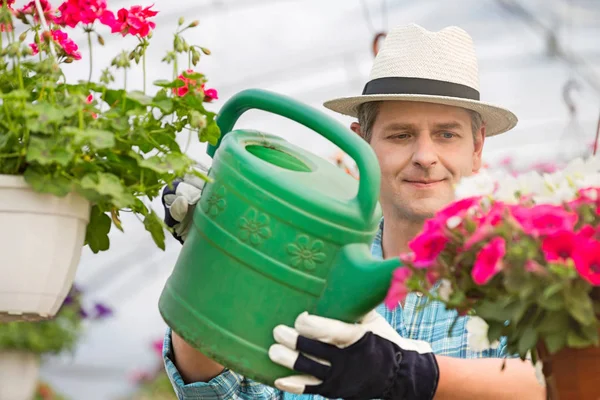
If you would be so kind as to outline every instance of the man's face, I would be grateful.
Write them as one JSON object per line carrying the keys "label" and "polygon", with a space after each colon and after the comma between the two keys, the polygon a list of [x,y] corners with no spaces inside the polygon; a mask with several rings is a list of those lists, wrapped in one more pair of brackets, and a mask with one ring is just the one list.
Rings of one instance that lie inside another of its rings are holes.
{"label": "man's face", "polygon": [[372,128],[371,145],[379,160],[381,171],[381,202],[383,207],[401,218],[417,221],[421,221],[431,216],[454,199],[453,185],[459,181],[461,177],[470,175],[478,171],[481,166],[481,154],[484,138],[484,127],[477,133],[478,141],[474,140],[473,136],[471,115],[463,108],[420,102],[384,101],[380,105],[377,117]]}

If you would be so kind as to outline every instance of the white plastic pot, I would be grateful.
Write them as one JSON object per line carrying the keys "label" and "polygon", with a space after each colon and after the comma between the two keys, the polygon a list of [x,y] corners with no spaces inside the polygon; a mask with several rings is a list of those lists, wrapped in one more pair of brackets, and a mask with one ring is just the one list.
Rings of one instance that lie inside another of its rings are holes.
{"label": "white plastic pot", "polygon": [[40,364],[39,356],[33,353],[18,351],[0,351],[0,399],[21,400],[31,400],[34,396],[39,376]]}
{"label": "white plastic pot", "polygon": [[51,195],[34,192],[21,176],[0,175],[0,323],[18,320],[39,320],[53,317],[65,299],[72,285],[80,258],[90,212],[90,202],[75,193],[62,198]]}

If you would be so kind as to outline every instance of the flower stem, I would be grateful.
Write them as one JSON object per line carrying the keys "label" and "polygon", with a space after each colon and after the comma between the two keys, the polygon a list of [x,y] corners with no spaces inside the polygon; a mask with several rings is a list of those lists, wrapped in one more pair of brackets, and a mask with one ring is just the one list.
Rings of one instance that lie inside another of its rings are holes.
{"label": "flower stem", "polygon": [[93,62],[92,39],[91,36],[92,30],[90,29],[86,29],[87,33],[88,44],[89,50],[89,67],[88,86],[91,81],[92,78]]}
{"label": "flower stem", "polygon": [[146,92],[146,83],[147,77],[146,64],[146,47],[145,49],[144,47],[142,56],[143,70],[143,89],[144,95]]}

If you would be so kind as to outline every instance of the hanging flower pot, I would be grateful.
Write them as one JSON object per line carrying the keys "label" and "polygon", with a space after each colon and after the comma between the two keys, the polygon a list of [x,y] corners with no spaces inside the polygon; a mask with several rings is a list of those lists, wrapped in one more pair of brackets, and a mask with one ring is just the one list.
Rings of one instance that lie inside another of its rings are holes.
{"label": "hanging flower pot", "polygon": [[[122,230],[120,212],[130,212],[140,219],[158,247],[165,250],[165,234],[162,219],[147,204],[160,195],[162,187],[173,185],[177,178],[192,174],[208,179],[194,169],[195,161],[186,155],[177,142],[177,134],[186,129],[201,142],[217,143],[220,133],[214,114],[204,109],[204,104],[219,99],[216,90],[205,86],[207,80],[204,74],[192,70],[199,62],[201,53],[210,54],[206,48],[188,44],[182,33],[198,25],[197,20],[183,26],[184,19],[179,20],[174,45],[163,60],[173,65],[174,72],[146,91],[146,53],[155,24],[152,20],[157,13],[152,7],[133,6],[128,9],[108,10],[105,5],[92,12],[74,2],[64,2],[57,11],[49,2],[35,0],[18,10],[12,1],[0,9],[1,29],[13,33],[12,40],[0,41],[0,68],[0,216],[0,321],[52,319],[70,290],[84,244],[94,253],[110,249],[109,233],[112,227]],[[132,49],[122,51],[110,61],[93,56],[92,34],[102,46],[104,41],[102,34],[135,37],[137,45]],[[76,80],[63,69],[63,64],[80,62],[82,55],[77,45],[69,36],[73,29],[83,30],[89,42],[89,80]],[[143,91],[127,91],[126,84],[128,75]],[[179,75],[178,58],[188,60],[188,69]],[[124,78],[123,88],[115,88],[112,84],[117,73]],[[131,70],[134,63],[139,65],[140,73]],[[13,32],[22,32],[17,41]]]}
{"label": "hanging flower pot", "polygon": [[0,175],[0,252],[3,256],[3,261],[0,267],[0,323],[16,319],[25,319],[34,320],[54,316],[71,287],[80,258],[90,214],[90,202],[78,195],[71,194],[61,198],[48,194],[37,193],[19,176]]}
{"label": "hanging flower pot", "polygon": [[0,399],[23,400],[31,400],[35,392],[39,375],[40,361],[38,355],[32,352],[22,351],[4,350],[0,352]]}
{"label": "hanging flower pot", "polygon": [[547,394],[549,400],[558,400],[579,399],[583,400],[590,399],[595,400],[600,398],[600,386],[597,381],[600,374],[600,346],[593,346],[579,349],[566,347],[554,354],[550,354],[544,345],[540,344],[537,348],[539,356],[543,366],[543,373],[545,378]]}

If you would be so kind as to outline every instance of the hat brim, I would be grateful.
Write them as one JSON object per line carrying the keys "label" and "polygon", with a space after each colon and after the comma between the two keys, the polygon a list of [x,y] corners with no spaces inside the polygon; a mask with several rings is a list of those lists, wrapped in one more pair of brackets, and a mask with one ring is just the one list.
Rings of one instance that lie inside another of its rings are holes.
{"label": "hat brim", "polygon": [[480,101],[441,96],[404,94],[383,94],[381,95],[366,95],[340,98],[327,101],[323,104],[326,108],[339,113],[353,117],[357,117],[357,110],[359,105],[364,103],[378,101],[408,101],[432,103],[459,107],[471,110],[479,113],[484,121],[486,128],[486,136],[492,136],[503,133],[513,128],[517,125],[518,119],[515,114],[504,108]]}

